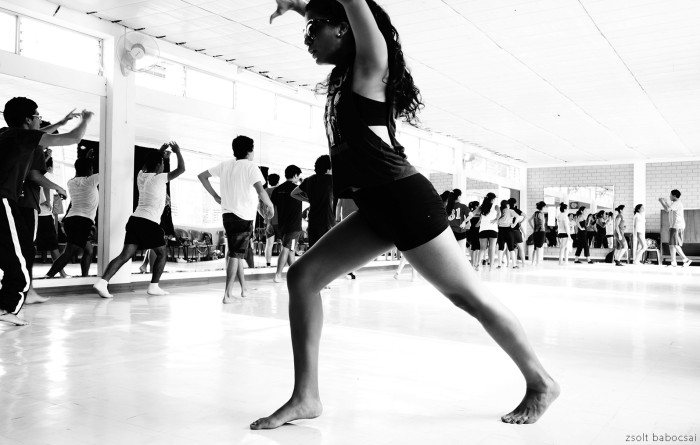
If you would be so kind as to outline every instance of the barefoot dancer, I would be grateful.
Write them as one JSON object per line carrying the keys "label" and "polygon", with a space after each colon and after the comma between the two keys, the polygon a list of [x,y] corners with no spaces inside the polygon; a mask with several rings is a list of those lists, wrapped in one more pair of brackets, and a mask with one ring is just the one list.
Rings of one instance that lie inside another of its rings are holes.
{"label": "barefoot dancer", "polygon": [[[251,138],[244,136],[238,136],[232,142],[232,148],[235,159],[228,160],[203,172],[198,175],[199,180],[208,192],[222,207],[222,217],[228,245],[227,278],[223,301],[224,304],[234,303],[233,286],[237,276],[241,287],[241,297],[247,297],[247,289],[244,276],[244,262],[250,246],[250,239],[253,232],[259,200],[266,204],[270,217],[273,210],[272,203],[263,186],[265,179],[258,165],[253,162],[254,156],[254,142]],[[220,178],[221,197],[216,192],[209,181],[211,176]]]}
{"label": "barefoot dancer", "polygon": [[[394,136],[394,116],[400,116],[412,121],[421,104],[419,94],[405,65],[397,35],[386,13],[371,0],[313,0],[307,5],[297,0],[278,0],[278,9],[272,18],[292,9],[307,18],[305,42],[317,63],[336,65],[330,76],[326,117],[333,167],[334,189],[338,197],[353,196],[360,210],[334,228],[292,266],[287,277],[290,301],[289,309],[295,370],[295,384],[291,399],[269,417],[261,418],[250,425],[252,429],[276,428],[292,420],[318,417],[322,411],[318,385],[318,357],[323,318],[320,290],[335,278],[366,263],[394,246],[398,247],[421,275],[449,298],[454,304],[479,320],[487,331],[515,362],[525,377],[527,387],[524,399],[513,411],[501,419],[508,423],[534,423],[559,393],[558,386],[541,365],[516,317],[482,287],[471,267],[467,264],[448,224],[445,208],[430,182],[410,165]],[[397,212],[415,224],[397,226],[393,222]]]}
{"label": "barefoot dancer", "polygon": [[[101,279],[93,286],[96,292],[103,298],[113,298],[108,289],[108,282],[118,271],[121,267],[132,259],[138,249],[150,249],[155,252],[156,258],[154,265],[152,279],[147,291],[148,295],[168,295],[159,286],[160,278],[164,270],[167,258],[164,232],[159,224],[166,203],[167,183],[177,178],[185,172],[185,164],[179,146],[174,141],[162,145],[159,151],[150,153],[142,170],[138,173],[137,182],[139,194],[138,206],[128,221],[123,249],[121,253],[109,263]],[[169,146],[176,155],[178,160],[178,166],[173,172],[163,173],[164,161],[170,153],[165,151]]]}
{"label": "barefoot dancer", "polygon": [[17,316],[26,302],[31,280],[25,257],[33,254],[33,232],[25,226],[17,203],[23,183],[27,178],[35,155],[44,156],[42,147],[74,145],[82,139],[93,114],[85,109],[81,114],[82,120],[78,126],[70,132],[62,134],[48,134],[40,130],[41,116],[34,101],[23,97],[15,97],[6,103],[3,114],[9,127],[0,130],[0,269],[4,272],[0,288],[0,321],[20,326],[29,323]]}

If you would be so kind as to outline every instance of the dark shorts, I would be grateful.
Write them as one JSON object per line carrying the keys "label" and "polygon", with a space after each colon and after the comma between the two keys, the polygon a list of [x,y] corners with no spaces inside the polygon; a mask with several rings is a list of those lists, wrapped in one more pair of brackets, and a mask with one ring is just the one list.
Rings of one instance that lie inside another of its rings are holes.
{"label": "dark shorts", "polygon": [[408,177],[384,185],[366,188],[356,192],[353,198],[358,207],[358,213],[371,228],[382,237],[390,241],[401,251],[408,251],[423,245],[437,237],[449,227],[445,208],[441,199],[430,181],[421,174],[415,174]]}
{"label": "dark shorts", "polygon": [[533,239],[534,247],[537,248],[541,248],[543,247],[545,242],[546,236],[545,232],[535,232],[533,235]]}
{"label": "dark shorts", "polygon": [[626,238],[623,237],[621,238],[614,236],[614,249],[617,250],[624,250],[628,248],[628,244]]}
{"label": "dark shorts", "polygon": [[516,245],[524,242],[522,234],[522,231],[519,229],[513,229],[513,231],[514,241]]}
{"label": "dark shorts", "polygon": [[471,231],[473,232],[469,232],[468,241],[470,245],[470,250],[475,251],[479,251],[480,249],[480,244],[479,235],[478,231]]}
{"label": "dark shorts", "polygon": [[279,240],[281,237],[279,230],[279,226],[276,224],[269,224],[266,226],[265,235],[268,239],[269,238],[273,237]]}
{"label": "dark shorts", "polygon": [[128,244],[137,245],[141,249],[153,249],[161,247],[165,245],[165,236],[164,231],[159,224],[144,218],[131,216],[128,221],[126,227],[126,232],[124,244]]}
{"label": "dark shorts", "polygon": [[479,239],[497,239],[498,237],[498,232],[491,230],[484,230],[486,231],[481,231],[479,234]]}
{"label": "dark shorts", "polygon": [[464,240],[468,238],[468,232],[457,232],[453,230],[454,235],[457,241],[459,241]]}
{"label": "dark shorts", "polygon": [[244,220],[232,213],[225,213],[223,216],[223,223],[226,235],[228,247],[228,256],[232,258],[245,259],[250,245],[250,240],[253,234],[254,224],[254,220]]}
{"label": "dark shorts", "polygon": [[282,247],[286,248],[293,251],[297,248],[299,240],[302,234],[302,231],[293,231],[295,232],[282,233],[281,238],[282,243]]}
{"label": "dark shorts", "polygon": [[569,238],[569,235],[565,233],[561,233],[556,236],[561,239],[565,238]]}
{"label": "dark shorts", "polygon": [[508,251],[513,251],[515,248],[514,236],[514,232],[512,228],[508,227],[499,227],[498,236],[497,235],[498,249],[503,251],[507,245]]}
{"label": "dark shorts", "polygon": [[311,224],[310,223],[307,230],[308,238],[309,248],[313,247],[324,235],[332,229],[332,227],[323,226],[317,227]]}
{"label": "dark shorts", "polygon": [[[94,224],[91,219],[79,216],[71,216],[63,219],[63,227],[66,234],[67,242],[82,248],[86,245],[90,238],[92,228]],[[127,225],[127,236],[128,234],[128,223]]]}
{"label": "dark shorts", "polygon": [[38,222],[36,242],[37,250],[42,251],[50,251],[58,249],[57,232],[56,233],[55,221],[52,215],[45,216],[39,216]]}
{"label": "dark shorts", "polygon": [[680,229],[670,228],[669,231],[669,246],[677,246],[682,247],[684,242],[684,229]]}

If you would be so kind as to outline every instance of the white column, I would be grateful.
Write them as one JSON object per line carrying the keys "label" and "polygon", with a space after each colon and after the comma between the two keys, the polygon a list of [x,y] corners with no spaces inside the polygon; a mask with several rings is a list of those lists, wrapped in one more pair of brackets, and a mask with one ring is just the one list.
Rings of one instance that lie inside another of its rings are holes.
{"label": "white column", "polygon": [[[117,38],[104,40],[104,53],[105,75],[108,81],[107,88],[107,97],[103,100],[102,139],[100,143],[100,171],[101,175],[99,223],[99,265],[100,275],[105,270],[109,261],[118,255],[122,250],[125,232],[124,228],[133,210],[133,196],[135,128],[134,116],[135,112],[135,104],[134,95],[135,87],[133,75],[125,78],[121,72],[115,56]],[[125,283],[131,281],[130,268],[127,263],[112,279],[111,283]]]}

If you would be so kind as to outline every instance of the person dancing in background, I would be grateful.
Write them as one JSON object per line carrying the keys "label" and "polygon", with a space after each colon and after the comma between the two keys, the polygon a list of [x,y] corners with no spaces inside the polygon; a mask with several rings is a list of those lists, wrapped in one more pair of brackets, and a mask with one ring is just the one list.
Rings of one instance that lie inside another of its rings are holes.
{"label": "person dancing in background", "polygon": [[[519,424],[536,422],[559,394],[559,386],[545,370],[535,354],[522,327],[514,315],[481,285],[472,268],[468,266],[449,226],[445,209],[432,184],[407,161],[403,148],[395,138],[395,118],[401,117],[413,122],[422,103],[419,92],[405,63],[397,33],[385,11],[372,0],[312,0],[307,4],[300,0],[277,0],[278,8],[270,20],[292,9],[306,18],[304,41],[316,63],[335,65],[328,79],[328,92],[325,120],[333,166],[334,196],[354,198],[359,210],[336,226],[290,268],[287,278],[289,294],[289,314],[294,357],[295,381],[291,398],[270,416],[259,419],[249,426],[253,429],[276,428],[292,420],[318,417],[322,411],[318,385],[318,357],[323,318],[323,308],[320,291],[334,279],[370,261],[394,246],[404,253],[414,268],[457,306],[480,321],[486,330],[518,366],[526,381],[526,396],[513,411],[502,417],[503,422]],[[395,225],[396,215],[412,224]]]}
{"label": "person dancing in background", "polygon": [[636,265],[642,264],[643,256],[647,249],[646,238],[646,226],[645,209],[643,204],[639,204],[634,207],[633,228],[634,232],[633,237],[637,245],[633,257],[634,258],[633,263]]}
{"label": "person dancing in background", "polygon": [[461,190],[457,189],[454,189],[448,199],[446,206],[446,211],[448,215],[448,220],[451,228],[458,243],[463,251],[466,251],[466,246],[468,234],[468,229],[470,217],[470,212],[468,207],[460,202],[460,198],[462,194]]}
{"label": "person dancing in background", "polygon": [[[138,206],[127,222],[123,251],[109,263],[103,275],[93,287],[102,298],[113,298],[108,289],[109,281],[123,265],[130,261],[139,249],[152,249],[156,255],[151,282],[147,290],[148,295],[160,296],[169,294],[159,287],[160,278],[165,268],[167,257],[164,232],[159,223],[164,209],[167,190],[167,183],[177,178],[185,172],[185,164],[180,148],[176,142],[172,141],[163,145],[158,151],[150,153],[142,170],[138,173],[137,182],[139,194]],[[170,152],[166,151],[169,146],[176,155],[178,160],[178,165],[176,169],[168,173],[164,173],[164,164]]]}
{"label": "person dancing in background", "polygon": [[479,270],[486,255],[488,254],[489,260],[489,270],[491,270],[496,262],[496,252],[499,229],[498,222],[501,212],[498,206],[494,206],[493,202],[496,198],[495,193],[488,193],[479,208],[480,219],[479,224],[479,237],[480,245],[479,258],[474,270]]}

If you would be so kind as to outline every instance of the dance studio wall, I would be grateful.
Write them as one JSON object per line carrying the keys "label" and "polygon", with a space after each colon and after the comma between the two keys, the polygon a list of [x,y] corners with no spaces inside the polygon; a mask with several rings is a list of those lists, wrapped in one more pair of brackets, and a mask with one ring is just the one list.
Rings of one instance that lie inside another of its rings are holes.
{"label": "dance studio wall", "polygon": [[448,173],[430,173],[429,179],[439,194],[447,190],[452,190],[454,187],[454,182],[453,175]]}
{"label": "dance studio wall", "polygon": [[535,204],[543,199],[544,187],[598,186],[614,186],[615,191],[614,202],[615,206],[623,204],[625,208],[624,215],[628,222],[628,231],[632,230],[631,225],[635,202],[633,202],[634,172],[634,164],[619,164],[615,165],[531,168],[527,169],[527,197],[528,205],[525,212],[531,214],[534,210]]}
{"label": "dance studio wall", "polygon": [[680,190],[682,194],[681,199],[686,209],[694,208],[700,210],[700,161],[689,161],[687,162],[676,162],[650,163],[646,165],[646,191],[647,201],[646,205],[647,221],[647,232],[658,232],[660,228],[660,217],[661,205],[657,199],[661,197],[668,198],[671,190],[676,189]]}

